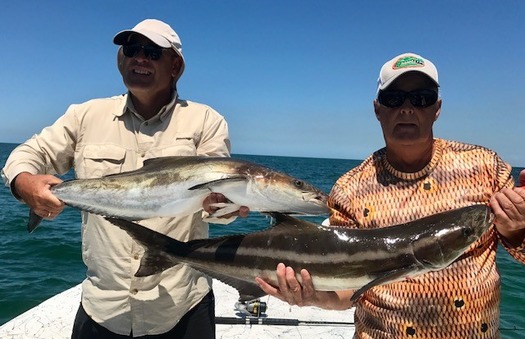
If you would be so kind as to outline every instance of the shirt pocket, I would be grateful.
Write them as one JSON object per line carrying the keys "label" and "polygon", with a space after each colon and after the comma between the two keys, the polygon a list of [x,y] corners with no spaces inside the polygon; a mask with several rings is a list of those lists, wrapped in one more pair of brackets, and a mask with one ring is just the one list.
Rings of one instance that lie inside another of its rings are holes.
{"label": "shirt pocket", "polygon": [[116,145],[86,145],[82,152],[82,158],[81,165],[76,169],[78,178],[98,178],[107,175],[121,172],[126,156],[126,149]]}
{"label": "shirt pocket", "polygon": [[155,149],[150,150],[150,157],[157,157],[180,156],[193,156],[197,155],[197,149],[195,140],[193,136],[177,135],[171,142],[171,143]]}

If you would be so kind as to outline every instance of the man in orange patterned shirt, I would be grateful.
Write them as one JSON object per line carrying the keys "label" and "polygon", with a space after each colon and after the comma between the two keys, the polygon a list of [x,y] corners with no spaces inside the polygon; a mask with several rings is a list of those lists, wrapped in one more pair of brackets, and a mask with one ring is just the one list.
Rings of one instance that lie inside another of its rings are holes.
{"label": "man in orange patterned shirt", "polygon": [[[381,125],[386,147],[375,152],[361,164],[339,178],[332,189],[328,203],[331,209],[330,224],[354,228],[376,228],[403,223],[437,213],[474,204],[490,204],[495,215],[494,225],[456,261],[441,271],[431,272],[400,282],[370,288],[353,306],[350,301],[353,291],[315,291],[308,271],[302,269],[299,281],[293,269],[281,263],[277,268],[278,286],[272,286],[260,279],[256,279],[263,290],[267,293],[295,305],[312,305],[328,309],[345,309],[355,306],[356,338],[499,338],[500,277],[496,267],[496,249],[499,242],[518,262],[525,263],[525,189],[515,187],[510,168],[495,152],[480,146],[434,138],[433,125],[440,113],[441,103],[438,93],[439,86],[437,69],[431,61],[412,53],[404,53],[385,63],[380,72],[377,97],[374,101],[375,115]],[[520,185],[525,185],[525,170],[520,175]]]}

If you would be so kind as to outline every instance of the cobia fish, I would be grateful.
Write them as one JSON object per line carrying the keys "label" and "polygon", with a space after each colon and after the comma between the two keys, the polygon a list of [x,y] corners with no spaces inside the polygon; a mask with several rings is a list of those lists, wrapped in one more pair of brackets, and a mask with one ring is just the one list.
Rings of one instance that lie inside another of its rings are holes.
{"label": "cobia fish", "polygon": [[260,277],[273,285],[277,285],[275,272],[277,264],[281,262],[292,267],[297,272],[304,268],[310,272],[316,290],[331,290],[357,289],[352,298],[354,302],[369,288],[445,268],[455,260],[492,225],[493,215],[486,205],[474,205],[433,215],[400,225],[374,229],[351,229],[323,226],[278,213],[272,213],[277,222],[270,229],[255,233],[181,242],[135,223],[118,219],[106,218],[112,223],[124,230],[145,248],[136,276],[146,276],[158,273],[179,263],[184,263],[239,290],[240,301],[250,300],[263,296],[263,292],[255,282],[255,277]]}
{"label": "cobia fish", "polygon": [[[218,217],[236,211],[241,206],[247,206],[253,211],[313,215],[328,213],[326,194],[306,182],[281,172],[247,161],[223,157],[166,157],[146,160],[143,167],[133,171],[105,176],[101,178],[69,180],[51,187],[51,192],[66,204],[95,214],[129,220],[140,220],[155,217],[168,217],[188,215],[199,211],[206,196],[213,192],[222,193],[231,203],[218,204],[219,210],[211,216]],[[31,233],[38,225],[42,218],[33,213],[30,217],[28,229]]]}

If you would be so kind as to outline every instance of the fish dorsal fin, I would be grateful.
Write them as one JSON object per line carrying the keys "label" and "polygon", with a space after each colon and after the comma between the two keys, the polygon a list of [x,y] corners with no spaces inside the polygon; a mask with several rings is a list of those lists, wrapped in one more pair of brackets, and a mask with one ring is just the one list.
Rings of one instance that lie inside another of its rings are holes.
{"label": "fish dorsal fin", "polygon": [[208,189],[212,190],[212,187],[215,186],[220,185],[224,183],[233,182],[247,181],[249,179],[245,176],[239,176],[233,176],[210,181],[195,185],[187,189],[189,190]]}
{"label": "fish dorsal fin", "polygon": [[143,161],[143,166],[142,168],[146,167],[155,166],[159,163],[172,162],[176,162],[183,161],[186,159],[191,158],[193,159],[198,157],[194,156],[167,156],[165,157],[160,157],[147,159]]}
{"label": "fish dorsal fin", "polygon": [[183,162],[190,158],[194,159],[197,158],[203,158],[205,157],[191,156],[167,156],[165,157],[151,158],[143,161],[143,167],[133,170],[117,173],[105,175],[104,178],[112,177],[116,177],[130,174],[131,173],[137,174],[141,173],[145,173],[149,172],[152,168],[156,169],[164,167],[175,166],[180,162]]}
{"label": "fish dorsal fin", "polygon": [[288,232],[292,231],[303,232],[310,231],[314,230],[319,231],[320,225],[297,218],[291,216],[286,214],[275,212],[271,212],[270,215],[275,219],[275,223],[269,231],[270,232]]}

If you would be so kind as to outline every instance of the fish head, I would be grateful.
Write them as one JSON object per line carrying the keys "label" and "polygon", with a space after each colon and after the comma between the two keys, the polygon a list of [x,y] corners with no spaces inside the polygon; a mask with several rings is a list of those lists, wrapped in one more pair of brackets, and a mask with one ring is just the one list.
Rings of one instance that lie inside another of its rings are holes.
{"label": "fish head", "polygon": [[414,255],[419,262],[428,270],[438,270],[444,268],[452,263],[460,256],[489,229],[493,222],[494,217],[487,205],[473,205],[448,212],[443,214],[443,218],[434,224],[429,226],[427,232],[423,233],[413,244]]}
{"label": "fish head", "polygon": [[327,204],[328,195],[306,181],[278,172],[273,172],[262,175],[253,177],[254,187],[253,189],[258,191],[258,194],[263,196],[268,203],[268,212],[280,212],[292,214],[313,215],[325,214],[329,212]]}

